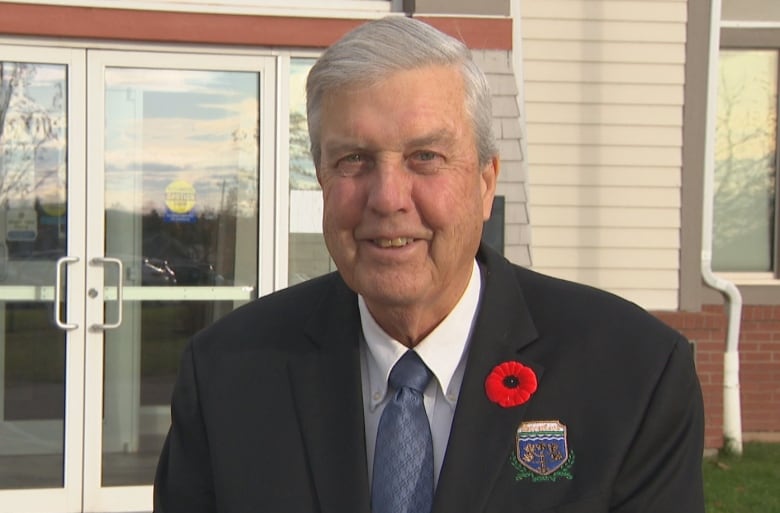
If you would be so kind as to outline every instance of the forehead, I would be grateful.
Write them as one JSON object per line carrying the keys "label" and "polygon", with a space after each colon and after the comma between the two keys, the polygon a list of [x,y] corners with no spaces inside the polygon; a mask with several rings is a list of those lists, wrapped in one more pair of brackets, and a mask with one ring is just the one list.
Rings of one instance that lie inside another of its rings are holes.
{"label": "forehead", "polygon": [[323,96],[321,126],[324,137],[331,131],[362,132],[379,124],[388,129],[413,130],[418,127],[429,129],[435,124],[460,132],[467,125],[463,79],[456,67],[437,65],[393,72],[367,83],[357,83],[330,91]]}

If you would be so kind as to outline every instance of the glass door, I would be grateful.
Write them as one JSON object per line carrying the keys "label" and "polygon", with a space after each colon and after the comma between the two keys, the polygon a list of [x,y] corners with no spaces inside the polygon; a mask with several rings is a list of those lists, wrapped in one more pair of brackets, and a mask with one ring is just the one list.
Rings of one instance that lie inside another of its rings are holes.
{"label": "glass door", "polygon": [[151,511],[151,486],[159,452],[170,422],[169,401],[182,347],[196,331],[273,286],[273,259],[261,254],[260,248],[272,248],[274,209],[274,130],[275,102],[273,61],[257,57],[101,51],[88,52],[88,120],[89,126],[86,303],[85,504],[85,511]]}
{"label": "glass door", "polygon": [[2,45],[0,53],[0,512],[31,513],[77,512],[82,510],[84,311],[84,152],[84,118],[85,74],[84,51]]}
{"label": "glass door", "polygon": [[277,108],[275,59],[263,57],[181,53],[109,51],[1,45],[0,56],[0,513],[151,512],[152,481],[159,451],[169,424],[169,400],[182,346],[198,330],[234,308],[274,288],[274,229],[279,207],[275,202],[284,181],[275,182]]}

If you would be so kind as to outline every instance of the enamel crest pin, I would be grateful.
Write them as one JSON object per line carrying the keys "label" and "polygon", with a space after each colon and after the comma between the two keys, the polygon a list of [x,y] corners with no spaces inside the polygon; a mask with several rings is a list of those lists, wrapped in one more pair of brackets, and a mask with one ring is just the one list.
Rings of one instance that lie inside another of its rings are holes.
{"label": "enamel crest pin", "polygon": [[574,453],[568,449],[567,432],[567,427],[559,421],[554,420],[546,421],[533,421],[521,423],[517,430],[515,453],[512,458],[512,463],[518,472],[516,480],[529,478],[533,481],[554,481],[559,478],[572,479],[572,475],[570,471],[574,461]]}

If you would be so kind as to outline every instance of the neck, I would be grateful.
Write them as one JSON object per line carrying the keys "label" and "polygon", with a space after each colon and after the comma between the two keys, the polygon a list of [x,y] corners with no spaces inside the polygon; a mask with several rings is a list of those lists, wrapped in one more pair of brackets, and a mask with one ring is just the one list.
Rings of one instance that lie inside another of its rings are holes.
{"label": "neck", "polygon": [[450,311],[442,312],[431,312],[430,309],[420,308],[421,309],[376,307],[367,302],[368,309],[378,325],[394,339],[409,348],[413,348],[417,345],[440,324]]}
{"label": "neck", "polygon": [[472,276],[470,273],[462,283],[457,284],[457,289],[460,293],[445,298],[440,296],[430,296],[424,300],[418,299],[409,303],[391,302],[385,302],[381,298],[361,296],[372,318],[388,335],[408,348],[414,348],[432,332],[453,310],[461,299],[469,285]]}

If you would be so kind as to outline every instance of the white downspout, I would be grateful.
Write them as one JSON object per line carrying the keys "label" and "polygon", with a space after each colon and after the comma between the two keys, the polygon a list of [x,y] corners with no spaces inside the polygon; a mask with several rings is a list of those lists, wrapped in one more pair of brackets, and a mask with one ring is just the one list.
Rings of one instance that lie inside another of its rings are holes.
{"label": "white downspout", "polygon": [[741,293],[734,284],[715,275],[712,270],[712,244],[715,156],[715,136],[717,115],[719,74],[718,70],[720,38],[721,0],[711,0],[711,14],[709,36],[709,54],[706,116],[704,177],[701,268],[702,277],[707,285],[721,292],[728,303],[728,325],[724,357],[723,424],[724,448],[736,454],[742,454],[742,436],[739,373],[739,355],[738,348],[741,318],[742,302]]}

